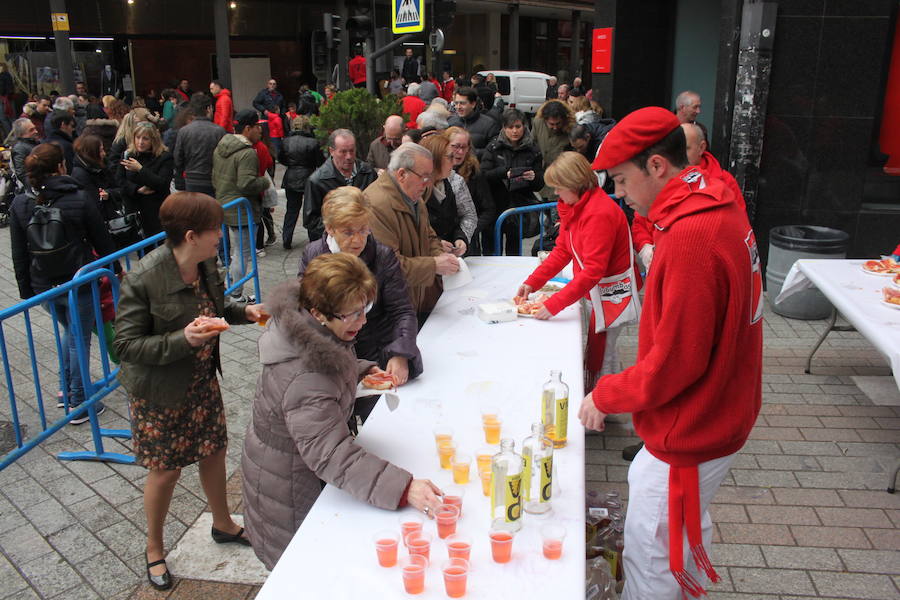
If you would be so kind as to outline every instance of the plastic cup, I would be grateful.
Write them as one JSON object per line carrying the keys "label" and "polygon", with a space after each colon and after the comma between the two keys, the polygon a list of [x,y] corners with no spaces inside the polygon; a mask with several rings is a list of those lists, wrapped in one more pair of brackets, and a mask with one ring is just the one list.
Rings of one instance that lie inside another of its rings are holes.
{"label": "plastic cup", "polygon": [[257,319],[257,324],[262,327],[266,326],[268,321],[271,316],[268,312],[263,309],[263,311],[258,320]]}
{"label": "plastic cup", "polygon": [[472,544],[471,538],[465,534],[457,533],[449,536],[445,539],[449,558],[461,558],[468,561],[470,559],[470,555]]}
{"label": "plastic cup", "polygon": [[416,554],[424,556],[426,560],[430,560],[430,547],[433,537],[430,532],[422,531],[417,532],[413,532],[406,537],[406,544],[409,554],[412,555]]}
{"label": "plastic cup", "polygon": [[482,486],[482,491],[484,496],[488,497],[490,496],[492,475],[491,471],[487,471],[485,472],[481,472],[480,475]]}
{"label": "plastic cup", "polygon": [[468,454],[455,454],[451,461],[454,483],[464,485],[469,483],[469,478],[471,458]]}
{"label": "plastic cup", "polygon": [[444,426],[436,426],[433,430],[436,447],[439,449],[442,442],[452,442],[453,434],[452,428]]}
{"label": "plastic cup", "polygon": [[438,452],[441,469],[451,469],[452,459],[456,451],[456,444],[451,441],[441,441],[438,446]]}
{"label": "plastic cup", "polygon": [[443,486],[443,496],[442,500],[444,504],[456,506],[459,510],[461,519],[463,506],[463,500],[465,493],[465,488],[458,485]]}
{"label": "plastic cup", "polygon": [[501,420],[499,416],[499,411],[494,407],[487,407],[482,409],[481,414],[486,443],[492,445],[499,444],[500,440],[501,426]]}
{"label": "plastic cup", "polygon": [[435,516],[437,527],[438,536],[442,539],[444,539],[456,532],[456,527],[459,517],[459,509],[455,506],[444,504],[437,509]]}
{"label": "plastic cup", "polygon": [[459,598],[465,596],[466,590],[467,576],[469,568],[469,564],[467,560],[460,558],[451,558],[443,564],[442,569],[445,585],[446,594],[451,598]]}
{"label": "plastic cup", "polygon": [[541,527],[540,531],[542,540],[542,549],[544,557],[550,560],[557,560],[561,558],[564,539],[567,532],[563,526],[555,524],[546,524]]}
{"label": "plastic cup", "polygon": [[375,545],[379,565],[383,567],[391,567],[395,566],[397,562],[398,550],[400,535],[394,531],[384,530],[376,533],[373,537],[373,541]]}
{"label": "plastic cup", "polygon": [[511,531],[492,529],[489,534],[491,545],[492,557],[495,562],[500,563],[505,563],[509,562],[511,558],[514,535]]}
{"label": "plastic cup", "polygon": [[477,468],[479,473],[490,472],[492,467],[492,458],[497,453],[496,449],[489,447],[482,447],[477,451],[476,456]]}
{"label": "plastic cup", "polygon": [[424,520],[422,516],[417,513],[409,513],[400,516],[398,520],[401,530],[401,539],[405,542],[410,533],[421,532],[423,527]]}
{"label": "plastic cup", "polygon": [[404,588],[407,593],[413,595],[423,593],[425,585],[425,572],[428,566],[428,560],[424,556],[418,555],[410,555],[400,560],[400,564]]}

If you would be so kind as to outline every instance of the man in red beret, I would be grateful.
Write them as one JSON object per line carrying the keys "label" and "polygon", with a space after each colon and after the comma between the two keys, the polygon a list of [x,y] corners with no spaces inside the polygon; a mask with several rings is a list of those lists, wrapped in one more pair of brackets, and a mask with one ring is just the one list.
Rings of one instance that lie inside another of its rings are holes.
{"label": "man in red beret", "polygon": [[632,412],[635,431],[646,443],[629,468],[629,503],[625,527],[624,564],[626,582],[622,600],[680,600],[684,594],[703,595],[703,575],[715,582],[719,580],[706,553],[711,544],[712,524],[707,508],[754,425],[761,403],[762,341],[762,280],[756,240],[743,208],[721,180],[711,178],[687,163],[685,135],[676,116],[661,107],[648,107],[633,112],[618,123],[604,139],[592,168],[607,171],[620,198],[652,223],[656,246],[653,267],[646,282],[636,364],[620,373],[604,376],[582,402],[579,415],[585,427],[602,431],[605,414]]}

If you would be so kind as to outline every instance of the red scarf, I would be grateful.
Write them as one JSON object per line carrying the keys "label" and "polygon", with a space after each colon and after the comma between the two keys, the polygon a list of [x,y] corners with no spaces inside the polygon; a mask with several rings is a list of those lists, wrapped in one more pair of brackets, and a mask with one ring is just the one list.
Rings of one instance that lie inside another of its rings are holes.
{"label": "red scarf", "polygon": [[701,584],[684,568],[683,551],[683,532],[686,527],[690,550],[697,567],[706,574],[713,583],[719,582],[720,578],[714,569],[703,546],[701,529],[700,512],[699,479],[697,466],[681,467],[670,465],[669,482],[669,538],[670,570],[682,589],[682,598],[687,599],[686,591],[696,598],[707,594]]}

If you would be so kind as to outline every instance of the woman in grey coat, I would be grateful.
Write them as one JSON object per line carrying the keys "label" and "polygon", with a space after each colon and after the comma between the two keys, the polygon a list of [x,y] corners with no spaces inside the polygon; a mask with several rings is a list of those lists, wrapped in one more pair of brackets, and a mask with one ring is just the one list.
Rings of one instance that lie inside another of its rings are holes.
{"label": "woman in grey coat", "polygon": [[440,490],[428,480],[414,479],[410,473],[370,453],[356,443],[346,424],[353,407],[357,383],[368,373],[381,371],[373,362],[356,359],[353,341],[366,321],[366,313],[376,295],[376,281],[361,259],[346,253],[320,255],[309,263],[302,281],[281,283],[270,295],[267,308],[272,318],[258,345],[263,369],[252,406],[252,417],[245,440],[242,459],[245,526],[256,553],[267,568],[273,568],[319,494],[323,480],[377,507],[392,510],[410,505],[431,517],[440,505]]}

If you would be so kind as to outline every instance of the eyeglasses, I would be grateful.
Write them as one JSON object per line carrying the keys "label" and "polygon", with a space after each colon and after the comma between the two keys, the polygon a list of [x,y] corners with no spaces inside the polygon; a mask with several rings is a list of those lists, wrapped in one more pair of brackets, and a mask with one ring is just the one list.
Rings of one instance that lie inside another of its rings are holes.
{"label": "eyeglasses", "polygon": [[451,144],[450,147],[454,152],[459,151],[468,151],[471,145],[467,144]]}
{"label": "eyeglasses", "polygon": [[374,302],[369,302],[362,308],[356,311],[350,313],[342,314],[334,313],[333,318],[339,319],[345,323],[359,320],[373,308]]}
{"label": "eyeglasses", "polygon": [[337,233],[346,238],[361,237],[366,238],[371,232],[370,228],[367,227],[359,230],[343,229],[345,230],[338,230]]}
{"label": "eyeglasses", "polygon": [[424,176],[412,169],[407,169],[407,171],[414,174],[419,177],[422,181],[422,182],[427,184],[427,183],[431,181],[431,176]]}

